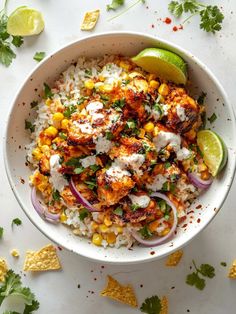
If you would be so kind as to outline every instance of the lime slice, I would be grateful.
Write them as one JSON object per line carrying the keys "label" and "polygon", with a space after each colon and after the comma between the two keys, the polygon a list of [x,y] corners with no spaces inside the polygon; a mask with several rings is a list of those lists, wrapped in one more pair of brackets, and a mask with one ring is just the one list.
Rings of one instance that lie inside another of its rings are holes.
{"label": "lime slice", "polygon": [[204,161],[206,165],[207,165],[212,176],[215,176],[223,169],[227,162],[228,154],[227,149],[225,144],[219,135],[214,132],[210,130],[203,130],[198,132],[197,137],[197,143],[200,150],[202,152]]}
{"label": "lime slice", "polygon": [[44,22],[42,14],[38,11],[34,9],[29,8],[25,6],[21,6],[11,13],[11,14],[8,19],[7,26],[7,31],[10,35],[17,36],[27,36],[36,35],[42,32],[44,28]]}
{"label": "lime slice", "polygon": [[161,78],[166,80],[171,81],[177,84],[186,84],[187,78],[187,65],[185,61],[181,57],[174,53],[167,50],[156,48],[147,48],[142,51],[136,56],[132,58],[133,62],[148,72],[157,74]]}

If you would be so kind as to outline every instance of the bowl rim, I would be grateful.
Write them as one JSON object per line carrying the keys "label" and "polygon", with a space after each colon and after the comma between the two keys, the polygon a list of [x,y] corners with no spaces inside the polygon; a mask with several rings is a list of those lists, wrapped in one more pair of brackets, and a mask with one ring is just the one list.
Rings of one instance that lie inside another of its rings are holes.
{"label": "bowl rim", "polygon": [[219,204],[218,209],[212,215],[209,220],[204,221],[198,229],[197,232],[193,232],[191,236],[183,243],[177,245],[171,250],[167,250],[167,252],[161,255],[149,255],[143,258],[137,258],[137,260],[125,261],[120,260],[116,261],[107,259],[103,259],[96,256],[88,256],[83,252],[78,252],[61,244],[51,236],[49,232],[44,231],[34,220],[21,201],[21,198],[17,191],[16,187],[14,185],[14,181],[11,175],[10,167],[7,156],[7,152],[9,124],[16,102],[24,86],[30,79],[35,72],[54,55],[61,52],[65,49],[67,49],[91,38],[104,38],[111,35],[116,36],[138,36],[147,38],[154,41],[158,41],[162,44],[174,49],[189,58],[194,59],[195,63],[208,75],[215,84],[225,102],[230,114],[233,119],[233,124],[232,126],[236,132],[236,122],[234,109],[223,87],[211,70],[191,52],[167,40],[147,34],[143,32],[125,31],[108,31],[104,32],[101,32],[83,37],[72,41],[64,45],[59,49],[56,49],[46,57],[43,61],[36,65],[24,79],[13,98],[11,102],[11,106],[7,118],[3,141],[3,154],[5,169],[10,186],[21,208],[29,219],[40,232],[54,243],[56,243],[66,249],[75,253],[83,258],[87,258],[89,260],[106,264],[123,265],[150,262],[163,258],[168,255],[173,251],[175,251],[187,245],[192,240],[202,231],[203,231],[206,227],[213,219],[222,207],[229,193],[234,179],[236,168],[236,157],[234,154],[230,170],[227,176],[230,176],[230,178],[226,193]]}

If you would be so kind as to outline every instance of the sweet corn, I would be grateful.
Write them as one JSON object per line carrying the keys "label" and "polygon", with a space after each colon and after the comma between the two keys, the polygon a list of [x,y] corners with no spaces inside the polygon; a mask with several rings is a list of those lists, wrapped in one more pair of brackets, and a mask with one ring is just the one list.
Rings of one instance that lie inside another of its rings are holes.
{"label": "sweet corn", "polygon": [[155,80],[157,77],[155,74],[151,73],[150,74],[149,73],[147,77],[148,81],[150,81]]}
{"label": "sweet corn", "polygon": [[58,112],[56,112],[53,116],[53,121],[61,122],[59,121],[63,120],[64,116],[62,113]]}
{"label": "sweet corn", "polygon": [[123,80],[128,80],[129,79],[129,75],[125,72],[123,72],[122,71],[121,76]]}
{"label": "sweet corn", "polygon": [[63,129],[67,129],[67,128],[69,124],[69,120],[67,119],[63,119],[61,122],[61,128]]}
{"label": "sweet corn", "polygon": [[119,226],[117,226],[116,229],[119,234],[123,233],[123,227]]}
{"label": "sweet corn", "polygon": [[93,231],[96,231],[97,227],[98,229],[98,224],[96,222],[92,221],[91,223],[91,227]]}
{"label": "sweet corn", "polygon": [[85,82],[84,84],[87,89],[92,90],[94,87],[94,82],[90,79],[86,81]]}
{"label": "sweet corn", "polygon": [[170,228],[167,227],[166,229],[161,232],[161,236],[165,236],[166,235],[170,232]]}
{"label": "sweet corn", "polygon": [[102,242],[103,239],[101,235],[97,233],[95,233],[94,235],[93,233],[92,242],[92,243],[98,246],[101,246]]}
{"label": "sweet corn", "polygon": [[143,139],[145,135],[145,130],[142,128],[141,127],[138,137]]}
{"label": "sweet corn", "polygon": [[154,124],[151,122],[149,122],[144,125],[144,130],[149,133],[153,131],[154,129]]}
{"label": "sweet corn", "polygon": [[121,62],[120,60],[119,66],[127,71],[130,71],[132,67],[131,64],[130,64],[127,62],[122,60]]}
{"label": "sweet corn", "polygon": [[38,148],[35,148],[32,152],[33,157],[37,160],[39,161],[41,159],[42,155],[40,148],[36,147]]}
{"label": "sweet corn", "polygon": [[104,85],[100,87],[100,90],[103,92],[109,93],[110,92],[113,90],[113,86],[108,84],[104,84]]}
{"label": "sweet corn", "polygon": [[50,156],[50,147],[47,145],[43,145],[42,147],[41,145],[41,150],[43,153],[44,154],[48,157]]}
{"label": "sweet corn", "polygon": [[48,136],[54,138],[57,136],[58,132],[58,131],[55,127],[51,126],[50,126],[43,132]]}
{"label": "sweet corn", "polygon": [[109,231],[109,229],[105,224],[101,224],[100,226],[99,224],[99,230],[101,233],[105,233]]}
{"label": "sweet corn", "polygon": [[46,105],[49,106],[52,104],[52,101],[49,97],[45,102]]}
{"label": "sweet corn", "polygon": [[19,253],[17,249],[13,249],[11,252],[11,255],[14,257],[19,257]]}
{"label": "sweet corn", "polygon": [[153,132],[153,136],[156,137],[158,135],[159,131],[158,127],[154,127]]}
{"label": "sweet corn", "polygon": [[106,238],[106,240],[108,244],[112,244],[116,242],[116,234],[115,236],[114,232],[110,233],[109,232]]}
{"label": "sweet corn", "polygon": [[67,219],[67,217],[64,212],[60,215],[60,220],[61,222],[65,222]]}
{"label": "sweet corn", "polygon": [[158,90],[159,94],[162,96],[167,96],[169,93],[169,88],[167,84],[163,83],[164,84],[161,84]]}
{"label": "sweet corn", "polygon": [[159,82],[155,80],[151,80],[149,83],[149,86],[154,89],[158,88],[159,86]]}
{"label": "sweet corn", "polygon": [[99,81],[104,82],[105,81],[105,77],[101,75],[98,76]]}
{"label": "sweet corn", "polygon": [[112,225],[112,221],[111,221],[109,216],[106,216],[104,219],[104,224],[108,227]]}
{"label": "sweet corn", "polygon": [[156,231],[156,230],[159,225],[159,221],[158,220],[154,220],[156,221],[151,222],[148,227],[148,229],[152,232]]}

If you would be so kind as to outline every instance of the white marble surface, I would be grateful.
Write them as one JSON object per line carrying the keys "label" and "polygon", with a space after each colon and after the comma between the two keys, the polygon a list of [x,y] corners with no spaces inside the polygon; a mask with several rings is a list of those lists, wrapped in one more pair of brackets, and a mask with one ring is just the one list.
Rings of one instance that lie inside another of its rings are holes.
{"label": "white marble surface", "polygon": [[[229,265],[236,256],[235,237],[236,239],[235,182],[221,211],[210,225],[184,249],[184,256],[178,268],[169,269],[164,266],[164,260],[133,266],[104,266],[91,262],[64,250],[59,252],[63,268],[61,272],[34,274],[24,274],[23,279],[24,283],[32,288],[41,304],[38,314],[56,313],[58,314],[73,313],[87,314],[96,313],[102,314],[137,313],[141,312],[118,304],[99,296],[99,292],[105,283],[106,274],[111,274],[124,283],[130,283],[135,287],[140,305],[146,297],[156,294],[168,296],[170,303],[170,314],[192,313],[211,314],[232,314],[236,312],[236,282],[230,281],[227,277],[228,268],[222,267],[219,262],[225,261]],[[169,1],[147,0],[148,9],[139,4],[127,14],[111,22],[107,21],[109,15],[105,10],[108,0],[91,0],[87,1],[77,0],[24,0],[16,0],[9,3],[8,12],[21,5],[28,5],[39,9],[45,17],[46,27],[44,32],[40,36],[26,39],[24,45],[17,51],[17,58],[10,67],[6,69],[0,65],[0,101],[1,109],[0,122],[1,142],[3,137],[8,113],[14,95],[28,74],[36,64],[32,57],[36,51],[44,51],[48,54],[66,44],[88,34],[80,31],[80,24],[84,12],[91,9],[101,8],[101,16],[94,33],[113,30],[131,30],[144,32],[167,39],[189,50],[207,64],[220,80],[226,90],[233,105],[236,97],[235,81],[236,69],[236,60],[235,56],[236,44],[236,0],[206,0],[205,3],[222,5],[225,16],[224,26],[220,34],[210,35],[199,30],[197,17],[192,20],[190,24],[185,26],[183,31],[173,32],[172,27],[176,24],[167,25],[158,19],[168,16],[167,5]],[[0,201],[1,205],[0,214],[0,225],[5,228],[4,238],[0,242],[0,255],[8,260],[9,265],[18,272],[21,272],[24,258],[24,254],[27,249],[36,249],[50,242],[30,222],[18,205],[8,184],[1,153],[0,170]],[[207,281],[206,287],[202,292],[185,284],[185,278],[189,271],[189,267],[193,258],[199,263],[210,263],[216,267],[216,278]],[[22,218],[22,226],[11,228],[11,220],[16,217]],[[14,259],[9,253],[12,248],[18,248],[21,254],[20,259]],[[11,304],[5,304],[8,308]]]}

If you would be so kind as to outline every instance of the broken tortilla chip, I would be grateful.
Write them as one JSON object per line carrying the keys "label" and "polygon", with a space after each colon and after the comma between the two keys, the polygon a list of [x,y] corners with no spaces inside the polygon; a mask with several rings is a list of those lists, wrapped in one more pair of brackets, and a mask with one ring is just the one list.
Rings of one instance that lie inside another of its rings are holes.
{"label": "broken tortilla chip", "polygon": [[177,266],[179,263],[183,255],[183,251],[181,250],[179,250],[169,255],[167,258],[165,265],[168,266],[172,267],[173,266]]}
{"label": "broken tortilla chip", "polygon": [[160,314],[168,314],[168,300],[166,296],[164,296],[161,300],[161,309]]}
{"label": "broken tortilla chip", "polygon": [[83,21],[81,26],[81,30],[88,31],[92,30],[95,26],[98,20],[100,14],[100,10],[96,10],[88,12],[85,13]]}
{"label": "broken tortilla chip", "polygon": [[232,279],[236,279],[236,260],[234,260],[230,268],[229,272],[228,277]]}
{"label": "broken tortilla chip", "polygon": [[51,244],[50,244],[37,251],[27,251],[24,266],[24,271],[40,271],[57,270],[61,268],[60,262],[56,253],[56,248]]}
{"label": "broken tortilla chip", "polygon": [[5,282],[5,277],[7,273],[8,269],[8,267],[6,261],[2,258],[0,258],[0,282]]}
{"label": "broken tortilla chip", "polygon": [[123,286],[116,280],[110,276],[108,274],[108,280],[107,287],[101,292],[101,296],[108,297],[117,301],[124,303],[133,307],[137,307],[137,300],[133,289],[130,285],[124,286]]}

